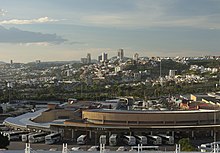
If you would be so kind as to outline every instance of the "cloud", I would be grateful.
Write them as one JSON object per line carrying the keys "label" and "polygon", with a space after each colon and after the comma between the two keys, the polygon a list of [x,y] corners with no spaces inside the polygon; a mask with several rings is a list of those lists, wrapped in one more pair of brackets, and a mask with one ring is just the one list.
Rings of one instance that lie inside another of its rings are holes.
{"label": "cloud", "polygon": [[218,17],[219,19],[220,15],[212,15],[202,16],[182,17],[181,18],[175,17],[169,17],[167,16],[155,18],[142,15],[132,14],[134,15],[117,15],[108,14],[104,15],[89,15],[82,18],[83,23],[98,26],[119,27],[123,27],[131,28],[135,27],[135,28],[139,27],[143,28],[144,27],[190,27],[197,28],[216,29],[220,29],[220,22],[218,22]]}
{"label": "cloud", "polygon": [[84,42],[80,42],[76,41],[74,42],[69,42],[70,45],[88,45],[88,44]]}
{"label": "cloud", "polygon": [[[90,25],[104,27],[116,27],[127,28],[162,27],[183,27],[204,28],[209,29],[211,28],[220,29],[220,22],[219,18],[220,16],[220,12],[217,4],[220,4],[220,2],[204,2],[200,4],[198,1],[193,3],[191,7],[189,0],[186,2],[169,0],[163,1],[165,0],[151,1],[135,1],[133,5],[134,5],[135,9],[125,11],[117,12],[96,12],[92,14],[86,14],[80,18],[83,25]],[[209,5],[210,9],[207,9],[207,5]],[[189,8],[186,11],[185,8]],[[196,7],[198,5],[201,7]]]}
{"label": "cloud", "polygon": [[47,42],[36,42],[34,43],[21,43],[18,45],[24,46],[28,46],[26,47],[31,46],[48,46],[51,44]]}
{"label": "cloud", "polygon": [[2,26],[0,26],[0,43],[8,43],[25,44],[39,44],[37,45],[46,44],[59,44],[64,42],[68,40],[61,38],[63,37],[58,36],[55,34],[46,34],[34,32],[24,31],[20,30],[16,28],[13,28],[7,29]]}
{"label": "cloud", "polygon": [[55,22],[59,20],[51,19],[48,17],[40,17],[42,18],[34,19],[24,20],[16,19],[6,20],[0,21],[0,23],[1,25],[6,24],[31,24],[42,23]]}
{"label": "cloud", "polygon": [[0,16],[6,16],[4,15],[8,12],[3,9],[0,9]]}
{"label": "cloud", "polygon": [[90,16],[86,16],[82,18],[82,21],[88,22],[93,24],[100,25],[98,24],[103,25],[110,25],[108,24],[115,25],[119,25],[124,24],[123,19],[123,18],[117,15],[92,15]]}

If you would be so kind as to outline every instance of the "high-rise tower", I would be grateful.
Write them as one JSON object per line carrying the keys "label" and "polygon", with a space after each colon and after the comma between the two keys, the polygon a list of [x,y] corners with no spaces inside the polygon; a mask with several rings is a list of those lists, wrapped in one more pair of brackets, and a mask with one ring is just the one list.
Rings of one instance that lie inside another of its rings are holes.
{"label": "high-rise tower", "polygon": [[91,62],[91,53],[88,53],[87,56],[87,63],[90,64]]}
{"label": "high-rise tower", "polygon": [[124,57],[124,50],[123,49],[119,49],[118,52],[118,58],[122,60]]}

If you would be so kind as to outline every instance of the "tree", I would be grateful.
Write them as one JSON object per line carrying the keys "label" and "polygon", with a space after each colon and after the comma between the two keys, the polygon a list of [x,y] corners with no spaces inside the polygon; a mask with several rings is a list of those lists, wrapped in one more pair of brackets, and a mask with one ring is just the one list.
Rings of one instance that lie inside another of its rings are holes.
{"label": "tree", "polygon": [[0,134],[0,148],[4,148],[5,149],[10,143],[10,142],[7,136],[5,136],[2,134]]}
{"label": "tree", "polygon": [[181,139],[177,142],[179,143],[181,147],[181,151],[195,151],[195,149],[191,144],[189,138],[185,138]]}

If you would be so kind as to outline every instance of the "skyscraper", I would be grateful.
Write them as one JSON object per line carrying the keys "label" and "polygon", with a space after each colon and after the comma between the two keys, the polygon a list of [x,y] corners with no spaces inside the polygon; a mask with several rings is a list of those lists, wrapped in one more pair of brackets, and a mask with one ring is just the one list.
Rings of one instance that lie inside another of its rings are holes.
{"label": "skyscraper", "polygon": [[124,50],[123,49],[119,49],[118,52],[118,58],[122,60],[124,57]]}
{"label": "skyscraper", "polygon": [[169,76],[171,77],[175,77],[176,73],[176,70],[169,70]]}
{"label": "skyscraper", "polygon": [[140,54],[136,53],[133,55],[133,60],[138,61],[139,55]]}
{"label": "skyscraper", "polygon": [[102,53],[102,55],[98,56],[98,61],[100,62],[104,62],[108,60],[108,54],[106,53]]}
{"label": "skyscraper", "polygon": [[89,53],[87,53],[87,64],[90,64],[91,62],[91,54]]}
{"label": "skyscraper", "polygon": [[108,60],[108,56],[107,58],[108,54],[106,53],[102,53],[102,62],[104,62]]}
{"label": "skyscraper", "polygon": [[91,54],[89,53],[88,52],[86,58],[81,58],[81,63],[86,64],[90,64],[91,62]]}
{"label": "skyscraper", "polygon": [[102,55],[98,56],[98,61],[101,62],[102,60]]}

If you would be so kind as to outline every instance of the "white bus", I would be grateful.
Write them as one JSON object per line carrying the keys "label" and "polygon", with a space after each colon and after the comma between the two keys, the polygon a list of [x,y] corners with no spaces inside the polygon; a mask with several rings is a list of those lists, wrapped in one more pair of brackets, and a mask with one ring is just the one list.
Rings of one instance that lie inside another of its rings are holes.
{"label": "white bus", "polygon": [[7,135],[9,139],[11,141],[21,140],[21,138],[23,134],[27,134],[29,132],[25,131],[15,131],[11,132],[5,133],[6,137]]}
{"label": "white bus", "polygon": [[[141,151],[158,151],[159,150],[159,146],[142,146]],[[130,150],[138,150],[138,146],[134,146],[130,148],[132,149]]]}
{"label": "white bus", "polygon": [[32,134],[28,136],[29,143],[31,143],[44,142],[45,140],[45,136],[48,134],[44,133],[35,133],[37,134]]}
{"label": "white bus", "polygon": [[59,142],[61,139],[61,133],[52,133],[50,134],[45,136],[45,144],[53,144]]}
{"label": "white bus", "polygon": [[208,144],[200,144],[202,145],[198,146],[198,150],[199,148],[201,152],[211,152],[213,149],[213,147],[211,143],[206,143]]}
{"label": "white bus", "polygon": [[[22,135],[21,140],[22,140],[22,142],[25,142],[26,143],[28,142],[28,136],[32,134],[24,134]],[[33,133],[32,133],[33,134]]]}
{"label": "white bus", "polygon": [[109,145],[112,146],[116,146],[118,142],[118,135],[116,134],[112,134],[109,138]]}
{"label": "white bus", "polygon": [[127,144],[128,145],[133,146],[131,145],[136,145],[136,140],[134,136],[132,136],[124,135],[123,140],[123,142]]}
{"label": "white bus", "polygon": [[161,145],[162,143],[162,138],[158,136],[151,135],[147,135],[148,141],[150,143],[154,145]]}
{"label": "white bus", "polygon": [[174,143],[174,137],[172,136],[170,136],[162,134],[158,134],[158,137],[159,135],[162,139],[162,142],[169,145],[173,145]]}
{"label": "white bus", "polygon": [[147,143],[147,138],[148,137],[144,136],[135,135],[135,137],[137,141],[138,144],[147,145],[148,141]]}
{"label": "white bus", "polygon": [[86,144],[87,140],[87,135],[80,135],[77,139],[77,143],[78,145],[82,145]]}
{"label": "white bus", "polygon": [[[202,145],[198,146],[198,150],[199,148],[201,152],[212,152],[214,148],[214,146],[216,143],[219,147],[220,143],[220,141],[218,141],[216,142],[208,143],[204,144],[200,144]],[[216,147],[216,150],[217,148],[219,152],[220,150],[220,148]]]}
{"label": "white bus", "polygon": [[10,128],[1,123],[0,124],[0,131],[9,131]]}

